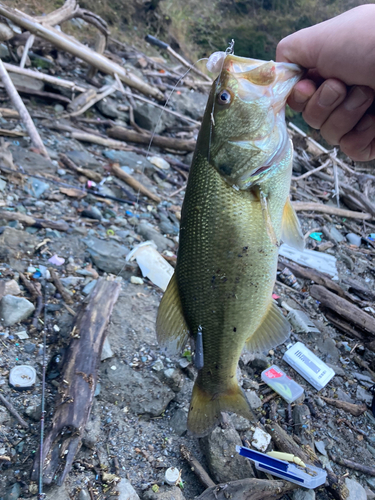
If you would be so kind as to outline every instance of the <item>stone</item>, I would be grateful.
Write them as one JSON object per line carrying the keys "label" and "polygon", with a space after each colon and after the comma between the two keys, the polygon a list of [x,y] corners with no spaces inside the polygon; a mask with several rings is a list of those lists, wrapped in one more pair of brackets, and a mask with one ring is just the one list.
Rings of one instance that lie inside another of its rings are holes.
{"label": "stone", "polygon": [[248,363],[248,366],[257,372],[261,372],[267,368],[268,368],[269,364],[268,360],[267,360],[266,356],[261,355],[257,355],[253,360]]}
{"label": "stone", "polygon": [[129,252],[128,248],[113,241],[109,241],[101,240],[95,237],[90,237],[82,239],[86,245],[94,263],[101,270],[109,273],[118,275],[129,265],[124,258]]}
{"label": "stone", "polygon": [[372,385],[374,384],[373,380],[371,377],[371,376],[358,372],[353,372],[352,375],[354,378],[360,381],[366,382]]}
{"label": "stone", "polygon": [[251,421],[239,415],[233,414],[230,417],[231,422],[235,429],[239,432],[243,432],[249,430],[252,425]]}
{"label": "stone", "polygon": [[18,284],[15,280],[8,280],[10,281],[1,280],[0,283],[0,300],[3,296],[7,295],[11,295],[15,296],[20,295],[21,291]]}
{"label": "stone", "polygon": [[25,414],[29,417],[33,419],[35,421],[40,421],[42,414],[42,409],[41,404],[37,404],[39,405],[34,405],[30,406],[25,409]]}
{"label": "stone", "polygon": [[86,150],[81,151],[79,150],[72,150],[65,153],[78,167],[86,167],[95,169],[96,167],[100,167],[100,162],[91,154]]}
{"label": "stone", "polygon": [[[0,190],[2,193],[5,189],[7,185],[7,182],[4,180],[0,178]],[[1,47],[1,43],[0,45]]]}
{"label": "stone", "polygon": [[217,427],[207,436],[200,439],[200,444],[203,452],[206,457],[209,469],[213,480],[220,483],[242,479],[249,477],[254,477],[253,470],[249,461],[245,458],[239,455],[236,450],[236,445],[241,446],[242,442],[240,437],[236,430],[231,425],[224,429]]}
{"label": "stone", "polygon": [[33,304],[26,299],[21,297],[17,297],[10,295],[5,295],[0,302],[0,317],[3,322],[4,326],[11,326],[22,321],[26,319],[34,312],[35,308]]}
{"label": "stone", "polygon": [[[114,391],[103,391],[102,398],[114,403],[117,401],[125,403],[134,414],[143,414],[155,417],[160,415],[174,397],[173,391],[160,382],[158,378],[152,374],[136,372],[127,365],[111,361],[104,361],[101,368],[107,373],[101,377],[105,379],[117,389]],[[116,366],[116,370],[112,370],[110,366]]]}
{"label": "stone", "polygon": [[207,95],[197,91],[189,91],[187,92],[181,92],[180,94],[174,93],[169,101],[169,105],[173,107],[175,111],[188,116],[198,121],[203,117],[204,112],[207,102]]}
{"label": "stone", "polygon": [[258,409],[258,408],[262,407],[262,402],[261,400],[258,396],[255,391],[246,391],[245,394],[249,403],[250,407],[254,410]]}
{"label": "stone", "polygon": [[89,420],[86,425],[83,435],[82,441],[84,446],[91,449],[95,449],[100,438],[101,427],[101,423],[102,423],[100,414],[95,411],[96,403],[94,403],[94,408],[90,415]]}
{"label": "stone", "polygon": [[352,245],[359,247],[361,244],[362,238],[358,235],[354,233],[348,233],[346,236],[347,241]]}
{"label": "stone", "polygon": [[71,276],[64,278],[60,278],[61,283],[66,287],[74,287],[78,285],[84,281],[84,278],[80,277],[72,276]]}
{"label": "stone", "polygon": [[161,111],[154,106],[147,103],[137,103],[137,106],[134,110],[134,120],[137,125],[156,134],[160,134],[168,127],[172,126],[178,122],[176,118],[169,114],[165,113],[162,120],[160,119],[161,115]]}
{"label": "stone", "polygon": [[120,111],[117,108],[119,104],[117,101],[109,97],[107,97],[96,103],[96,107],[104,116],[115,119],[119,118],[127,121],[129,115],[126,112]]}
{"label": "stone", "polygon": [[372,402],[374,396],[367,391],[366,389],[359,385],[357,387],[356,394],[356,398],[357,400],[365,403],[371,406]]}
{"label": "stone", "polygon": [[169,423],[170,427],[173,429],[174,433],[181,437],[182,436],[187,433],[187,413],[188,412],[183,409],[179,408],[174,413]]}
{"label": "stone", "polygon": [[293,420],[295,432],[299,435],[305,434],[309,430],[311,414],[309,409],[307,405],[302,404],[298,404],[294,406],[292,416],[293,416]]}
{"label": "stone", "polygon": [[163,360],[158,359],[153,363],[152,368],[154,371],[158,372],[164,369],[164,365],[162,361]]}
{"label": "stone", "polygon": [[46,495],[45,500],[71,500],[71,497],[68,491],[67,486],[66,484],[60,485],[62,486],[55,485],[47,491]]}
{"label": "stone", "polygon": [[137,233],[142,236],[146,240],[152,240],[156,245],[159,252],[163,252],[169,248],[175,248],[175,243],[170,240],[171,239],[166,238],[160,233],[147,223],[140,223],[136,229]]}
{"label": "stone", "polygon": [[315,441],[315,446],[318,451],[323,455],[327,456],[327,452],[325,448],[325,445],[324,441]]}
{"label": "stone", "polygon": [[96,285],[97,281],[98,280],[92,280],[83,288],[82,293],[84,295],[88,296],[92,291]]}
{"label": "stone", "polygon": [[138,169],[144,170],[149,168],[154,173],[155,169],[151,162],[147,160],[145,156],[139,155],[135,153],[130,151],[110,150],[103,151],[103,155],[107,158],[120,164],[121,167],[127,167],[133,169],[133,170]]}
{"label": "stone", "polygon": [[322,340],[319,339],[317,342],[318,349],[319,349],[321,353],[326,355],[326,361],[330,363],[336,364],[339,360],[340,356],[340,352],[338,348],[336,346],[336,342],[331,338],[326,338]]}
{"label": "stone", "polygon": [[35,351],[36,347],[36,345],[28,342],[29,343],[25,343],[23,346],[24,351],[30,354],[31,354]]}
{"label": "stone", "polygon": [[104,341],[102,350],[101,355],[101,361],[103,361],[114,356],[114,354],[111,348],[108,338],[106,337]]}
{"label": "stone", "polygon": [[87,208],[83,210],[82,209],[81,216],[83,217],[101,221],[103,216],[102,215],[101,211],[96,207],[95,206],[91,206]]}
{"label": "stone", "polygon": [[42,91],[44,88],[44,82],[40,80],[38,80],[28,76],[10,72],[9,75],[15,86],[21,87],[25,88],[29,90]]}
{"label": "stone", "polygon": [[310,490],[304,489],[297,489],[299,490],[295,490],[293,494],[293,500],[315,500],[316,497],[315,492],[313,489],[308,489]]}
{"label": "stone", "polygon": [[139,496],[138,495],[132,486],[129,480],[125,478],[122,478],[120,482],[117,484],[116,488],[119,493],[117,497],[115,497],[119,500],[140,500]]}
{"label": "stone", "polygon": [[[6,61],[10,59],[10,55],[8,47],[3,43],[1,43],[0,46],[0,59],[3,59],[1,60]],[[3,24],[2,22],[2,26],[6,26]],[[13,37],[13,33],[12,31],[12,35]],[[9,29],[11,32],[10,28]]]}
{"label": "stone", "polygon": [[337,396],[339,400],[354,404],[355,402],[353,398],[352,398],[340,388],[337,388],[336,391]]}
{"label": "stone", "polygon": [[170,368],[163,371],[163,381],[175,392],[179,392],[181,389],[184,383],[184,379],[180,371],[174,368]]}
{"label": "stone", "polygon": [[349,495],[346,500],[367,500],[367,497],[366,492],[362,485],[360,484],[356,481],[347,477],[346,479],[345,477],[345,484],[347,487],[349,491]]}
{"label": "stone", "polygon": [[5,500],[16,500],[20,497],[21,493],[21,487],[19,483],[14,483],[13,485],[3,498]]}
{"label": "stone", "polygon": [[38,179],[37,179],[30,177],[27,181],[24,188],[25,192],[31,196],[38,198],[46,191],[49,189],[50,185],[47,183]]}
{"label": "stone", "polygon": [[185,500],[185,499],[180,488],[176,486],[160,486],[158,492],[151,491],[152,489],[147,490],[144,494],[142,498],[144,500]]}
{"label": "stone", "polygon": [[56,173],[58,167],[52,163],[52,161],[48,159],[37,153],[32,152],[27,148],[22,148],[18,146],[12,145],[8,148],[12,152],[14,164],[17,165],[21,165],[27,174],[31,175],[35,175],[35,171],[38,170],[40,176],[44,173]]}

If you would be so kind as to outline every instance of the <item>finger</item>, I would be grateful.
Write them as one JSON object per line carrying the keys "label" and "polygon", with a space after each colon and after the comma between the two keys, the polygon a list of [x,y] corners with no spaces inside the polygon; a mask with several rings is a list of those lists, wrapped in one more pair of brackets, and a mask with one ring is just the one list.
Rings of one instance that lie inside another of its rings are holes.
{"label": "finger", "polygon": [[298,64],[306,68],[313,68],[317,67],[318,60],[323,40],[319,35],[321,31],[320,27],[314,26],[315,27],[306,28],[290,35],[280,41],[276,49],[276,62],[290,62]]}
{"label": "finger", "polygon": [[369,161],[375,159],[375,116],[366,114],[358,123],[354,129],[342,137],[340,141],[340,149],[351,158],[356,161]]}
{"label": "finger", "polygon": [[293,89],[288,99],[288,105],[294,110],[298,112],[302,112],[305,108],[306,104],[316,91],[316,86],[314,82],[308,79],[304,79],[297,83]]}
{"label": "finger", "polygon": [[303,117],[308,124],[313,128],[320,129],[324,123],[335,109],[344,101],[347,93],[347,89],[344,83],[336,79],[328,79],[322,84],[308,102],[303,113]]}
{"label": "finger", "polygon": [[328,143],[334,145],[338,145],[342,137],[353,129],[365,113],[372,103],[374,98],[374,91],[368,87],[362,86],[355,86],[350,91],[346,98],[341,105],[337,107],[327,119],[320,129],[321,134]]}

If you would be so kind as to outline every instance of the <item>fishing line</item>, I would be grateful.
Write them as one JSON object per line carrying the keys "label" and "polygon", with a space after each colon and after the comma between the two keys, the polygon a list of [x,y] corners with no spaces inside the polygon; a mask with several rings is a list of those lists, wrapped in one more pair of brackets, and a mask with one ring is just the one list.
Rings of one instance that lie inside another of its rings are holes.
{"label": "fishing line", "polygon": [[41,408],[40,431],[40,439],[39,462],[39,469],[38,500],[44,500],[45,496],[45,493],[43,493],[43,471],[44,461],[43,456],[44,438],[45,416],[45,399],[46,377],[46,340],[47,318],[47,293],[46,280],[43,280],[44,294],[44,318],[43,333],[42,376],[42,385]]}

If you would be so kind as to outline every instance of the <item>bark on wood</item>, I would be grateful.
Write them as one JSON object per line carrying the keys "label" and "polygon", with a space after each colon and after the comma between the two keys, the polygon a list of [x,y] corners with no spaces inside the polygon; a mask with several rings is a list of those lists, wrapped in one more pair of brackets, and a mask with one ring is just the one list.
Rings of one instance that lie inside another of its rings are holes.
{"label": "bark on wood", "polygon": [[292,202],[292,205],[296,211],[312,211],[324,213],[331,215],[336,215],[340,217],[353,218],[363,220],[372,220],[373,216],[368,213],[358,212],[337,208],[336,207],[319,203],[307,202]]}
{"label": "bark on wood", "polygon": [[[26,128],[32,142],[35,148],[40,151],[42,155],[49,159],[49,156],[45,147],[33,122],[26,108],[6,70],[2,61],[0,59],[0,77],[9,96],[13,104],[19,113],[20,117]],[[0,7],[1,10],[1,4]]]}
{"label": "bark on wood", "polygon": [[82,132],[72,132],[71,137],[79,141],[88,142],[101,145],[110,148],[118,150],[131,150],[126,145],[126,143],[114,139],[110,139],[93,134]]}
{"label": "bark on wood", "polygon": [[[50,100],[67,104],[71,102],[69,98],[60,94],[38,90],[33,89],[16,85],[15,84],[15,88],[19,94],[21,94],[39,97],[43,99]],[[0,84],[0,88],[4,88],[6,89],[5,85]]]}
{"label": "bark on wood", "polygon": [[83,92],[87,90],[86,88],[76,84],[77,83],[62,79],[53,76],[36,71],[28,69],[23,69],[11,64],[7,63],[3,63],[5,68],[8,72],[13,73],[20,74],[26,76],[62,87],[71,89],[73,91]]}
{"label": "bark on wood", "polygon": [[214,482],[204,468],[192,454],[185,445],[180,445],[180,451],[181,455],[189,464],[192,470],[205,488],[210,488],[215,486]]}
{"label": "bark on wood", "polygon": [[37,16],[34,18],[36,22],[46,25],[54,26],[60,24],[65,21],[72,18],[79,7],[76,0],[66,0],[63,6],[48,14],[44,16]]}
{"label": "bark on wood", "polygon": [[52,280],[57,290],[63,298],[64,302],[68,304],[72,304],[73,300],[70,294],[66,291],[61,282],[56,272],[53,268],[49,269],[51,276]]}
{"label": "bark on wood", "polygon": [[111,61],[103,55],[97,53],[79,42],[73,38],[62,33],[53,27],[45,26],[35,21],[35,19],[19,11],[0,4],[0,15],[2,15],[16,24],[50,42],[59,49],[68,52],[77,57],[83,60],[92,66],[94,66],[105,73],[113,75],[117,73],[120,79],[126,84],[142,93],[153,97],[160,101],[164,101],[164,96],[158,89],[147,84],[143,80],[132,74],[126,69],[119,65]]}
{"label": "bark on wood", "polygon": [[363,413],[367,411],[367,406],[364,404],[358,405],[350,403],[336,399],[324,397],[325,396],[320,396],[322,399],[330,405],[343,410],[346,412],[350,413],[354,416],[359,416],[363,414]]}
{"label": "bark on wood", "polygon": [[46,228],[55,229],[61,231],[66,231],[69,229],[69,225],[64,221],[54,221],[43,219],[34,219],[36,218],[21,213],[15,212],[10,212],[0,211],[0,218],[5,220],[12,221],[16,220],[28,226],[34,226],[40,228]]}
{"label": "bark on wood", "polygon": [[161,199],[160,197],[150,191],[138,181],[130,175],[125,172],[120,168],[119,164],[113,164],[112,169],[113,173],[120,179],[124,181],[129,185],[136,191],[146,196],[155,202],[160,203]]}
{"label": "bark on wood", "polygon": [[9,412],[18,422],[21,426],[25,428],[29,428],[29,425],[25,422],[11,403],[6,400],[4,396],[0,393],[0,402],[7,408]]}
{"label": "bark on wood", "polygon": [[326,319],[330,322],[337,328],[349,336],[353,336],[364,342],[366,341],[366,336],[362,331],[355,329],[352,325],[333,313],[329,310],[326,310],[325,313]]}
{"label": "bark on wood", "polygon": [[[97,35],[95,42],[94,50],[99,54],[104,54],[105,49],[107,44],[107,38],[104,34],[99,32]],[[88,81],[92,80],[95,76],[98,70],[96,67],[92,66],[88,69],[86,76],[86,77]]]}
{"label": "bark on wood", "polygon": [[375,323],[374,318],[353,304],[329,291],[324,287],[317,285],[313,285],[310,289],[311,296],[320,302],[322,306],[332,310],[341,317],[354,325],[358,325],[362,329],[374,335],[375,335]]}
{"label": "bark on wood", "polygon": [[25,66],[28,54],[28,52],[31,48],[33,44],[35,39],[35,35],[31,34],[33,35],[30,35],[24,47],[24,48],[20,64],[20,68],[24,68],[24,66]]}
{"label": "bark on wood", "polygon": [[[59,394],[51,430],[44,441],[43,454],[44,473],[43,480],[45,484],[51,484],[59,467],[64,468],[57,480],[57,484],[61,485],[71,468],[75,455],[79,451],[84,430],[88,420],[93,400],[97,378],[97,371],[100,360],[100,355],[105,338],[107,325],[120,291],[119,283],[101,278],[92,292],[86,305],[77,317],[70,344],[64,358],[64,365]],[[33,481],[38,477],[39,467],[39,461],[36,457],[32,473]]]}
{"label": "bark on wood", "polygon": [[372,467],[360,464],[351,460],[345,459],[331,453],[330,454],[330,458],[336,463],[343,466],[348,467],[354,470],[357,470],[366,474],[370,475],[375,476],[375,467]]}
{"label": "bark on wood", "polygon": [[65,166],[76,172],[85,176],[89,179],[90,179],[96,182],[100,182],[102,180],[102,176],[97,172],[95,172],[91,170],[79,167],[69,158],[64,154],[60,154],[59,157],[64,166]]}
{"label": "bark on wood", "polygon": [[[181,151],[187,151],[191,152],[195,150],[196,141],[192,140],[187,140],[154,135],[152,139],[152,144],[161,148],[170,149]],[[151,134],[144,135],[117,125],[107,130],[108,135],[113,138],[148,145],[151,139]]]}
{"label": "bark on wood", "polygon": [[292,491],[298,488],[297,485],[289,482],[278,480],[265,480],[252,478],[240,479],[242,480],[232,481],[224,484],[213,486],[202,493],[196,500],[225,500],[229,499],[242,500],[275,500]]}

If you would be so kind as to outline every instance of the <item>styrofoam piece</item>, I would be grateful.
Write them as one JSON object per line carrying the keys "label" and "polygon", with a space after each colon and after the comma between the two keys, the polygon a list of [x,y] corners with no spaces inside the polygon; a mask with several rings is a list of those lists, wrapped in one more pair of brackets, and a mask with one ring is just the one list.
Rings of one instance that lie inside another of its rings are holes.
{"label": "styrofoam piece", "polygon": [[15,388],[22,389],[26,389],[31,387],[35,384],[36,380],[36,373],[35,369],[31,366],[27,365],[18,365],[11,369],[9,376],[9,384]]}
{"label": "styrofoam piece", "polygon": [[157,250],[155,244],[151,241],[146,241],[136,246],[126,257],[126,261],[136,260],[144,277],[148,277],[151,281],[165,291],[174,272],[173,268],[162,256]]}
{"label": "styrofoam piece", "polygon": [[319,391],[332,379],[335,374],[334,370],[328,366],[313,353],[301,342],[298,342],[284,353],[283,359],[291,366],[316,389]]}
{"label": "styrofoam piece", "polygon": [[165,472],[165,479],[166,483],[172,486],[176,484],[180,477],[180,471],[175,467],[169,467]]}
{"label": "styrofoam piece", "polygon": [[302,251],[296,249],[285,244],[281,244],[279,251],[279,254],[297,263],[317,270],[329,274],[332,278],[338,280],[338,274],[336,266],[337,259],[332,255],[325,253],[306,249]]}
{"label": "styrofoam piece", "polygon": [[270,435],[258,427],[257,427],[253,435],[253,439],[251,443],[253,447],[263,452],[266,451],[267,448],[271,440],[271,435]]}

